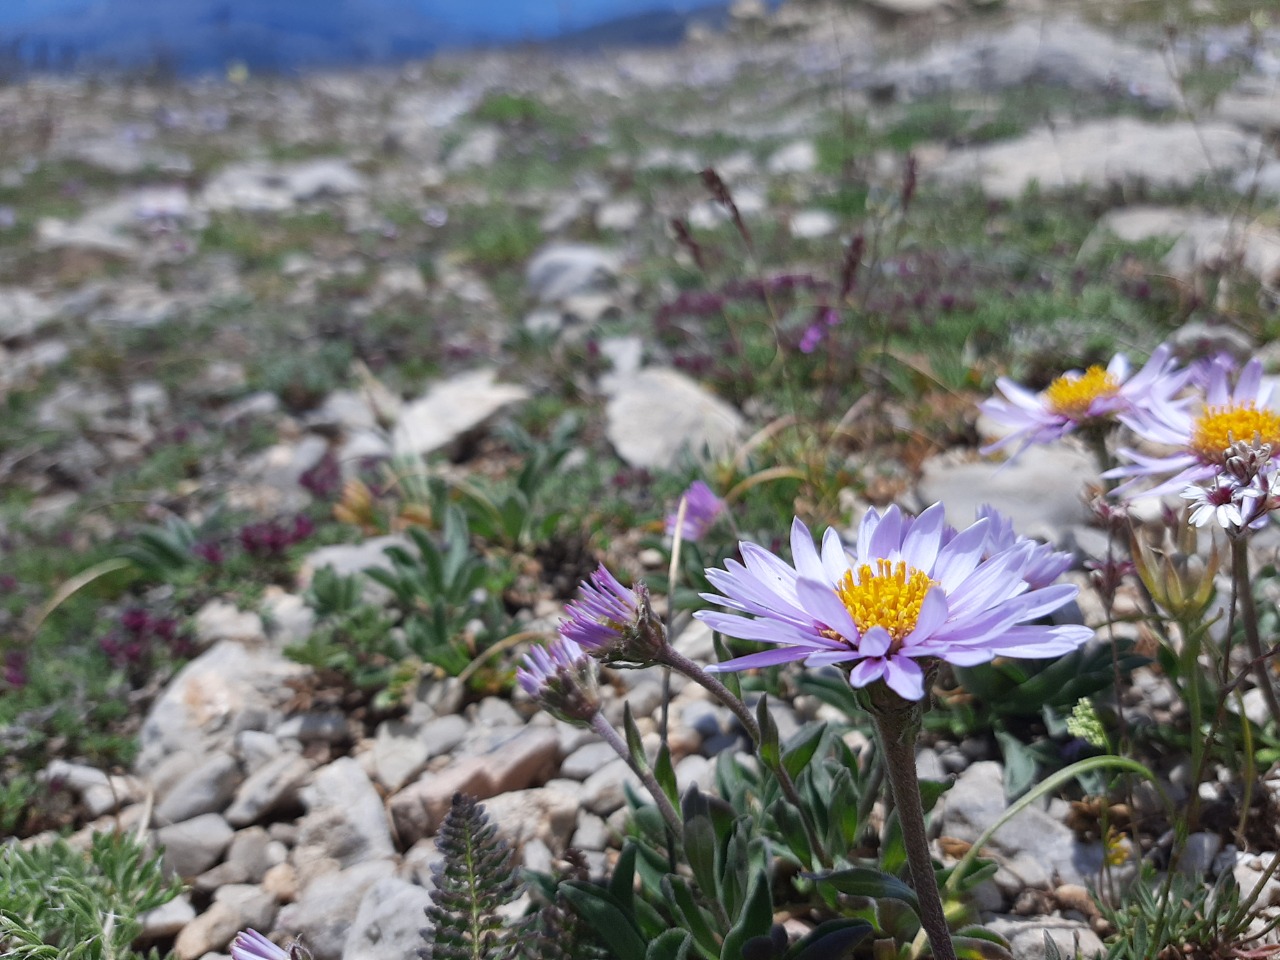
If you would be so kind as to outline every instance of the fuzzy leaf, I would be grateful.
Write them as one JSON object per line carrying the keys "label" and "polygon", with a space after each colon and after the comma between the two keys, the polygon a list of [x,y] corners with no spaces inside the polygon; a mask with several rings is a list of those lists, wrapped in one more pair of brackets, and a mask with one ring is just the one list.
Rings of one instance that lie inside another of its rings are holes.
{"label": "fuzzy leaf", "polygon": [[907,884],[893,876],[870,868],[855,867],[823,874],[804,874],[818,885],[829,885],[841,893],[878,899],[885,898],[897,899],[909,905],[914,910],[918,911],[918,901],[915,893]]}
{"label": "fuzzy leaf", "polygon": [[646,954],[645,942],[633,921],[608,891],[584,881],[573,880],[563,885],[561,889],[573,908],[588,924],[619,960],[645,960]]}
{"label": "fuzzy leaf", "polygon": [[857,946],[872,933],[872,925],[862,919],[840,918],[823,922],[793,946],[787,955],[786,960],[846,960]]}
{"label": "fuzzy leaf", "polygon": [[767,871],[761,870],[754,875],[741,913],[726,937],[720,953],[721,960],[741,960],[744,945],[750,938],[769,935],[772,925],[772,895]]}
{"label": "fuzzy leaf", "polygon": [[676,929],[669,929],[650,942],[645,960],[685,960],[689,953],[693,941],[687,931]]}
{"label": "fuzzy leaf", "polygon": [[782,756],[783,767],[793,780],[798,779],[813,758],[827,730],[826,723],[810,723],[803,727],[789,739]]}

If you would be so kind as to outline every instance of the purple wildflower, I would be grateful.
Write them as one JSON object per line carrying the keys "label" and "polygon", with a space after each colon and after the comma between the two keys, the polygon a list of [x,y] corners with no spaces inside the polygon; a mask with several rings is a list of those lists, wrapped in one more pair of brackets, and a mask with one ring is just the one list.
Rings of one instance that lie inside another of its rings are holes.
{"label": "purple wildflower", "polygon": [[545,709],[558,718],[570,723],[588,723],[602,709],[594,663],[580,644],[562,635],[545,646],[534,646],[525,656],[516,672],[516,678],[522,688]]}
{"label": "purple wildflower", "polygon": [[311,956],[295,939],[287,949],[279,946],[257,931],[249,929],[238,933],[231,944],[230,953],[232,960],[300,960]]}
{"label": "purple wildflower", "polygon": [[980,405],[984,413],[993,420],[1012,429],[1006,436],[982,448],[984,454],[1017,443],[1019,452],[1031,444],[1053,442],[1085,425],[1114,420],[1157,404],[1176,406],[1172,398],[1185,384],[1189,373],[1177,370],[1170,346],[1160,345],[1142,369],[1130,378],[1129,363],[1124,355],[1117,354],[1106,367],[1093,366],[1084,371],[1070,371],[1057,378],[1042,393],[1034,394],[1007,378],[999,378],[997,386],[1005,398],[993,397]]}
{"label": "purple wildflower", "polygon": [[4,659],[3,670],[0,674],[0,680],[9,687],[15,689],[20,689],[26,686],[29,681],[27,670],[27,655],[25,651],[13,650],[6,653]]}
{"label": "purple wildflower", "polygon": [[1013,521],[989,505],[984,504],[976,510],[976,519],[988,521],[988,535],[983,555],[987,559],[1020,545],[1030,543],[1032,547],[1021,575],[1023,580],[1034,590],[1046,587],[1055,582],[1075,561],[1071,552],[1055,550],[1052,545],[1033,540],[1015,533]]}
{"label": "purple wildflower", "polygon": [[666,644],[665,631],[650,607],[647,590],[642,584],[631,590],[625,587],[601,564],[581,586],[579,599],[568,604],[566,608],[567,618],[560,624],[560,634],[579,645],[592,656],[609,663],[651,663]]}
{"label": "purple wildflower", "polygon": [[[715,495],[705,482],[697,480],[688,487],[682,496],[686,505],[683,523],[680,528],[681,540],[695,542],[703,537],[725,510],[725,502]],[[675,536],[679,514],[679,509],[666,516],[666,533],[670,536]]]}
{"label": "purple wildflower", "polygon": [[[1156,496],[1183,491],[1188,485],[1208,481],[1220,472],[1228,460],[1232,446],[1238,442],[1280,450],[1280,414],[1268,406],[1273,387],[1263,381],[1261,364],[1256,358],[1245,365],[1233,389],[1229,385],[1227,367],[1215,364],[1211,369],[1203,403],[1194,411],[1175,403],[1155,403],[1140,415],[1121,417],[1137,435],[1148,442],[1176,449],[1166,456],[1153,456],[1123,447],[1119,452],[1132,463],[1107,471],[1106,478],[1130,478],[1113,492],[1133,496]],[[1139,494],[1128,493],[1142,477],[1155,477],[1173,475]]]}
{"label": "purple wildflower", "polygon": [[773,644],[777,647],[714,666],[712,670],[740,670],[802,660],[813,667],[845,663],[851,685],[861,688],[882,679],[898,695],[915,701],[924,697],[924,670],[918,661],[938,658],[960,666],[976,665],[1000,656],[1043,658],[1066,654],[1094,635],[1084,625],[1044,626],[1027,623],[1062,606],[1078,593],[1072,584],[1033,589],[1023,577],[1036,546],[1026,541],[984,559],[990,523],[983,519],[944,542],[945,521],[942,504],[935,504],[908,524],[896,505],[882,514],[870,509],[862,522],[852,558],[834,530],[827,530],[819,553],[807,528],[797,518],[790,533],[794,567],[753,543],[739,544],[743,562],[727,561],[725,570],[708,569],[708,579],[722,593],[703,596],[730,609],[731,613],[700,611],[695,614],[712,628],[733,637]]}

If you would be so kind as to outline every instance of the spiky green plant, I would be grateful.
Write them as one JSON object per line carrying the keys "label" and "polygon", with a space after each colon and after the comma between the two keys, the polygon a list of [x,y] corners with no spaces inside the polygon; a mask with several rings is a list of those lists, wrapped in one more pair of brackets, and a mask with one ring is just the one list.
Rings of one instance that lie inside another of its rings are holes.
{"label": "spiky green plant", "polygon": [[95,834],[89,851],[79,851],[63,840],[27,849],[13,842],[0,848],[0,955],[20,960],[134,960],[141,956],[130,948],[142,927],[139,916],[173,899],[182,889],[181,883],[164,879],[160,855],[149,855],[138,838],[130,834]]}

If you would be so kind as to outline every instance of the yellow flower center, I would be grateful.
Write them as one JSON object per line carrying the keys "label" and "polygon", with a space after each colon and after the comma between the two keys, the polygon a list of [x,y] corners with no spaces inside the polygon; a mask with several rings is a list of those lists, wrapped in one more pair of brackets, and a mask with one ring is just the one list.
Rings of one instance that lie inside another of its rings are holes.
{"label": "yellow flower center", "polygon": [[878,559],[874,566],[863,564],[854,571],[848,572],[836,587],[836,591],[861,634],[876,626],[882,627],[890,634],[893,649],[897,650],[916,625],[925,596],[935,584],[924,572],[907,566],[904,562]]}
{"label": "yellow flower center", "polygon": [[1274,448],[1280,446],[1280,416],[1268,409],[1259,410],[1253,401],[1242,405],[1206,406],[1195,422],[1189,446],[1205,463],[1223,464],[1227,447],[1238,441],[1268,443]]}
{"label": "yellow flower center", "polygon": [[1056,378],[1043,393],[1048,406],[1054,413],[1076,420],[1085,419],[1091,405],[1097,398],[1115,396],[1121,384],[1102,367],[1094,365],[1088,368],[1083,374],[1069,373]]}

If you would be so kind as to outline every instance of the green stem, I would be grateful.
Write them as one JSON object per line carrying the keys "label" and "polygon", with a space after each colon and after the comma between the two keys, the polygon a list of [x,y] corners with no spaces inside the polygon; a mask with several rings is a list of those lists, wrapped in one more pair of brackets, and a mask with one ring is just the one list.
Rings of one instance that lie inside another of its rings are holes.
{"label": "green stem", "polygon": [[1190,832],[1195,832],[1198,828],[1200,799],[1198,787],[1203,771],[1206,743],[1203,734],[1204,715],[1199,667],[1203,626],[1185,622],[1180,624],[1182,643],[1180,670],[1187,686],[1187,701],[1191,724],[1190,730],[1191,768],[1193,772],[1192,790],[1188,805],[1186,821]]}
{"label": "green stem", "polygon": [[[702,686],[733,713],[747,732],[756,750],[757,757],[764,761],[759,752],[762,736],[758,723],[748,707],[712,674],[668,645],[659,656],[659,661]],[[825,867],[831,867],[833,862],[821,840],[808,808],[803,802],[790,775],[780,761],[776,764],[766,764],[775,775],[785,797],[799,813],[810,847],[818,861]]]}
{"label": "green stem", "polygon": [[1248,545],[1246,536],[1232,537],[1233,576],[1236,581],[1236,592],[1247,645],[1253,664],[1255,680],[1260,689],[1273,721],[1280,728],[1280,706],[1269,673],[1261,643],[1257,609],[1248,570]]}
{"label": "green stem", "polygon": [[957,955],[951,938],[938,888],[926,832],[915,759],[915,745],[921,722],[920,705],[901,701],[901,706],[871,710],[901,827],[914,889],[918,898],[921,924],[928,938],[934,960],[956,960]]}
{"label": "green stem", "polygon": [[676,839],[683,836],[683,825],[669,799],[647,766],[639,764],[632,755],[626,744],[605,718],[602,712],[597,712],[591,720],[591,728],[621,756],[631,769],[637,775],[653,798],[656,805],[666,824]]}

